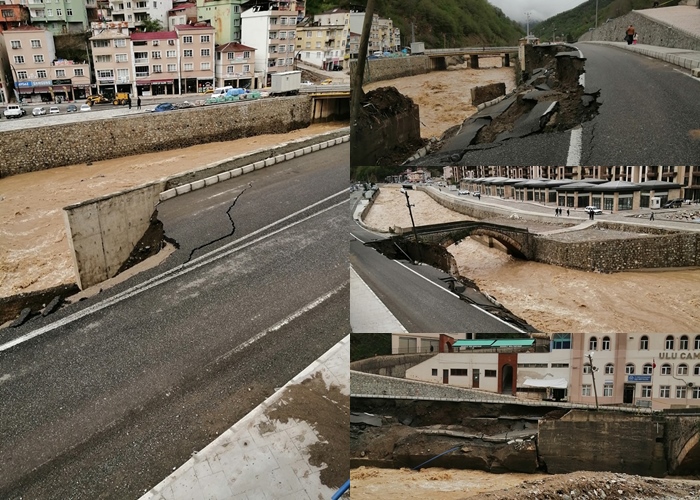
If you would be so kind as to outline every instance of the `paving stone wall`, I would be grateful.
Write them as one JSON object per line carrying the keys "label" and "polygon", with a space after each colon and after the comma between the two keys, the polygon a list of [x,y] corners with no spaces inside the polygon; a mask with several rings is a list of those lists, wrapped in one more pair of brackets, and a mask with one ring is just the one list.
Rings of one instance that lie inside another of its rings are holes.
{"label": "paving stone wall", "polygon": [[[368,83],[428,73],[432,69],[430,58],[424,55],[406,57],[388,58],[368,59],[366,62],[363,83]],[[357,70],[357,61],[351,61],[350,66],[351,73]]]}
{"label": "paving stone wall", "polygon": [[164,112],[121,117],[107,120],[86,121],[52,126],[50,134],[42,127],[0,133],[0,157],[4,158],[0,166],[0,178],[16,174],[133,155],[168,150],[221,141],[226,141],[263,134],[274,134],[307,127],[311,124],[311,98],[307,96],[295,96]]}
{"label": "paving stone wall", "polygon": [[656,46],[695,50],[700,50],[700,36],[675,28],[671,29],[665,24],[652,19],[638,12],[633,11],[623,16],[600,25],[597,29],[587,32],[580,37],[579,41],[610,41],[623,42],[626,30],[630,24],[634,25],[638,38],[638,43]]}

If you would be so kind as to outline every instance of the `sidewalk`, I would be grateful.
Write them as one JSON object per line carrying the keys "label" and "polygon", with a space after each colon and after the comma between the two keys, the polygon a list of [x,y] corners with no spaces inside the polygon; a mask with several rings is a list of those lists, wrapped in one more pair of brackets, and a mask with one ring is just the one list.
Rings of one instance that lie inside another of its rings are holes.
{"label": "sidewalk", "polygon": [[348,435],[350,382],[349,367],[350,340],[347,336],[283,387],[193,457],[141,498],[141,500],[190,500],[209,499],[232,500],[305,500],[330,499],[349,478]]}
{"label": "sidewalk", "polygon": [[678,66],[691,70],[692,75],[696,77],[700,76],[700,51],[693,51],[685,49],[681,49],[640,44],[632,44],[630,45],[625,42],[597,41],[587,41],[581,43],[600,44],[614,46],[626,50],[638,53],[653,58],[665,61]]}
{"label": "sidewalk", "polygon": [[407,333],[405,328],[351,266],[350,271],[350,322],[353,333]]}

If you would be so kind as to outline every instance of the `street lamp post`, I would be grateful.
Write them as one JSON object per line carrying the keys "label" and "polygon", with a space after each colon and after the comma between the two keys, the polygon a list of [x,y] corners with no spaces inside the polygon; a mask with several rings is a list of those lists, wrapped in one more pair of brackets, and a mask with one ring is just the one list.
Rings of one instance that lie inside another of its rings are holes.
{"label": "street lamp post", "polygon": [[589,358],[590,367],[592,378],[595,400],[596,410],[598,410],[598,398],[597,391],[594,374],[597,369],[593,364],[592,355],[593,357],[593,352],[590,352],[587,357]]}
{"label": "street lamp post", "polygon": [[418,246],[419,252],[419,256],[421,252],[420,249],[420,244],[412,212],[412,206],[415,206],[410,203],[409,196],[407,190],[402,188],[400,191],[405,195],[408,209],[411,220],[412,228],[416,242]]}
{"label": "street lamp post", "polygon": [[596,0],[595,18],[595,27],[597,30],[598,24],[598,0]]}

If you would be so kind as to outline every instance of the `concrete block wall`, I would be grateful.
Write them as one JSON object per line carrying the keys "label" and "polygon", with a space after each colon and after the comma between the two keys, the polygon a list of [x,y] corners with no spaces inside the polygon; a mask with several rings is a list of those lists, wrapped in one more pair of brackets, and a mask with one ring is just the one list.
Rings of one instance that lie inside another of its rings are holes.
{"label": "concrete block wall", "polygon": [[539,425],[538,443],[539,455],[546,464],[548,473],[560,474],[583,470],[621,472],[649,476],[663,476],[666,471],[666,462],[662,442],[656,443],[657,437],[663,437],[663,424],[653,421],[647,416],[641,416],[573,410],[559,420],[547,419],[540,420]]}
{"label": "concrete block wall", "polygon": [[[430,72],[432,68],[430,58],[424,55],[418,56],[370,59],[366,61],[363,84],[426,73]],[[350,61],[350,68],[351,73],[357,70],[357,61]]]}
{"label": "concrete block wall", "polygon": [[0,157],[4,158],[0,166],[0,178],[12,175],[64,166],[152,152],[182,148],[199,144],[231,140],[263,134],[285,133],[291,130],[308,127],[311,123],[312,111],[311,98],[307,96],[295,96],[177,110],[164,113],[139,114],[105,120],[87,121],[52,126],[50,135],[44,127],[2,132],[0,136]]}
{"label": "concrete block wall", "polygon": [[425,353],[423,354],[413,354],[386,356],[378,356],[358,361],[351,363],[351,369],[369,373],[401,378],[405,378],[406,370],[436,355],[438,353]]}
{"label": "concrete block wall", "polygon": [[385,118],[381,122],[377,122],[370,128],[356,128],[351,144],[351,165],[375,165],[380,157],[397,146],[420,139],[420,123],[418,106],[414,106],[413,109]]}
{"label": "concrete block wall", "polygon": [[632,11],[632,12],[603,24],[596,29],[583,34],[578,40],[583,41],[608,41],[623,42],[626,30],[630,24],[634,25],[638,38],[638,43],[656,46],[694,50],[700,50],[700,36],[675,28],[671,28],[667,25],[644,15],[642,11]]}
{"label": "concrete block wall", "polygon": [[122,264],[126,261],[136,244],[142,237],[148,228],[160,194],[164,187],[164,182],[158,182],[112,195],[72,205],[64,208],[64,218],[68,240],[73,258],[73,263],[78,286],[83,289],[115,276]]}

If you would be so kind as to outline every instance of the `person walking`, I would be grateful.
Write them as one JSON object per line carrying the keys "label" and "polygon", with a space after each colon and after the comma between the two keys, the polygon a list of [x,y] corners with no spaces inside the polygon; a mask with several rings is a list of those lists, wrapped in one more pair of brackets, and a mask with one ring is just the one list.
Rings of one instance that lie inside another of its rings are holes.
{"label": "person walking", "polygon": [[130,95],[127,99],[128,109],[131,110],[132,108],[132,103]]}
{"label": "person walking", "polygon": [[653,221],[654,221],[654,214],[653,211],[650,215],[650,219],[648,220]]}
{"label": "person walking", "polygon": [[558,213],[559,209],[557,208],[555,208],[555,217],[559,216],[558,215]]}
{"label": "person walking", "polygon": [[635,29],[634,27],[631,23],[626,30],[626,35],[625,39],[626,39],[628,45],[630,45],[633,43],[633,39],[635,34]]}
{"label": "person walking", "polygon": [[567,207],[567,217],[569,217],[570,213],[570,211]]}
{"label": "person walking", "polygon": [[141,97],[139,96],[137,96],[137,110],[140,110],[141,108]]}
{"label": "person walking", "polygon": [[635,46],[638,42],[638,35],[636,32],[633,37],[633,44],[635,44]]}

